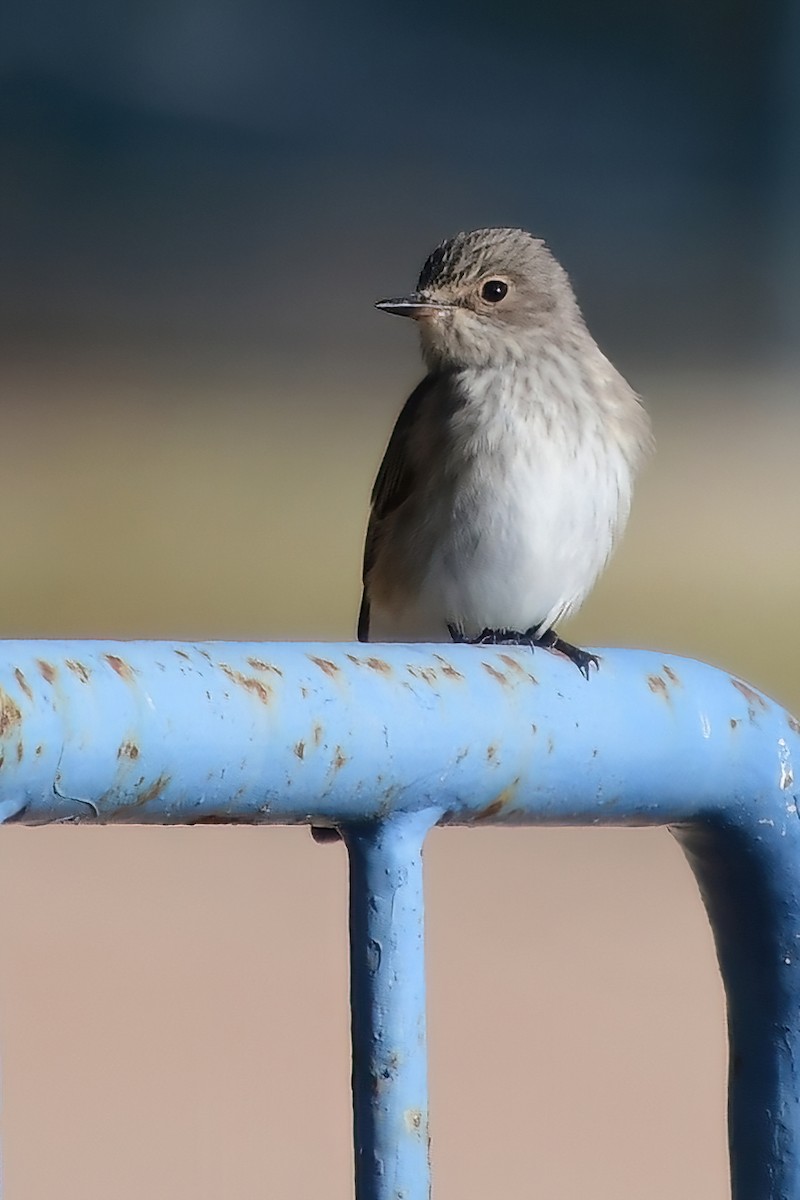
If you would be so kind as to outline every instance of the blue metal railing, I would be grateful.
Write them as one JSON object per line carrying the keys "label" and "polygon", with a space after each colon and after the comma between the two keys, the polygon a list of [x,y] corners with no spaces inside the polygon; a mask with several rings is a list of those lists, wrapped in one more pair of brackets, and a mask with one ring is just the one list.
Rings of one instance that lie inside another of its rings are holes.
{"label": "blue metal railing", "polygon": [[461,646],[5,642],[0,660],[0,820],[38,824],[52,821],[190,824],[207,821],[331,824],[340,828],[349,852],[354,1114],[357,1200],[423,1200],[430,1192],[421,853],[426,832],[435,824],[670,825],[687,853],[711,919],[727,994],[731,1048],[729,1123],[734,1200],[800,1200],[800,821],[793,763],[800,751],[800,724],[745,682],[698,663],[646,652],[603,651],[601,670],[587,683],[571,665],[543,652]]}

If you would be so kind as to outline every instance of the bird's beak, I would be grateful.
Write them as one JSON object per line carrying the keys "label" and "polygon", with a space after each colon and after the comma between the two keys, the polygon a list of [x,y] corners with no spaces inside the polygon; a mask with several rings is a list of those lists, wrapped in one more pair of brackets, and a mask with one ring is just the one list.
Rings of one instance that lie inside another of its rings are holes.
{"label": "bird's beak", "polygon": [[375,307],[386,313],[418,319],[429,317],[446,310],[453,306],[445,302],[435,301],[418,293],[413,293],[407,297],[387,299],[376,302]]}

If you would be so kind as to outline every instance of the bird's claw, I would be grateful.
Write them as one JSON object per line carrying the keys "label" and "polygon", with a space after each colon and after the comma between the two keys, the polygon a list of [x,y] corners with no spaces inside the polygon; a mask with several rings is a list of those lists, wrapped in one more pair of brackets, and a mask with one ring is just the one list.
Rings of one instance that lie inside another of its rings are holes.
{"label": "bird's claw", "polygon": [[592,666],[599,670],[599,657],[571,644],[558,637],[552,629],[540,635],[536,626],[522,632],[513,630],[484,628],[476,638],[469,638],[456,626],[448,623],[448,630],[454,643],[482,645],[527,646],[533,651],[537,646],[560,654],[570,660],[588,681],[590,677],[590,670]]}

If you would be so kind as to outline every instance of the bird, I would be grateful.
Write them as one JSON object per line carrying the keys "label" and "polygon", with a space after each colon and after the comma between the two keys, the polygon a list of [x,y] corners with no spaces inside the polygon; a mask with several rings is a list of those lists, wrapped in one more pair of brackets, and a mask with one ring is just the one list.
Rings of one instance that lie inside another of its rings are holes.
{"label": "bird", "polygon": [[567,273],[541,239],[519,228],[484,228],[458,234],[441,242],[426,259],[412,294],[375,303],[380,312],[411,318],[418,326],[426,375],[408,398],[396,422],[374,484],[363,557],[363,592],[357,628],[358,641],[445,642],[542,647],[566,657],[589,679],[591,668],[599,669],[598,657],[560,638],[555,627],[579,609],[607,563],[627,524],[635,477],[654,446],[650,420],[640,398],[602,352],[586,326]]}

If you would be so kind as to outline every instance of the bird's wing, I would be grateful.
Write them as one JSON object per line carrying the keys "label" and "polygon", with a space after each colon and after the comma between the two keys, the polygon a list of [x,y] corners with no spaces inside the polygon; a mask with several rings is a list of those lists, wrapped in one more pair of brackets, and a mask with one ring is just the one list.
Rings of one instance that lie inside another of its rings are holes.
{"label": "bird's wing", "polygon": [[[365,584],[375,556],[379,526],[383,519],[401,505],[411,492],[414,484],[414,468],[408,453],[409,437],[424,401],[434,384],[434,377],[429,375],[416,387],[407,400],[396,422],[374,484],[371,496],[371,509],[364,549],[362,580]],[[358,640],[364,642],[369,640],[370,606],[365,586],[363,593],[358,621]]]}

